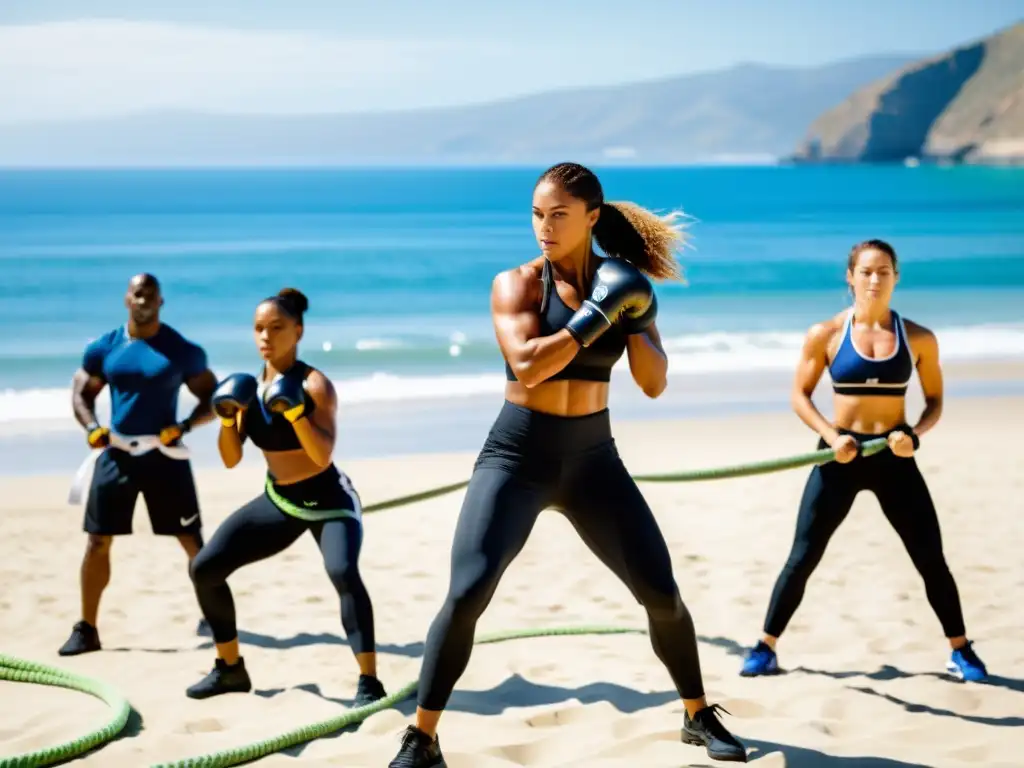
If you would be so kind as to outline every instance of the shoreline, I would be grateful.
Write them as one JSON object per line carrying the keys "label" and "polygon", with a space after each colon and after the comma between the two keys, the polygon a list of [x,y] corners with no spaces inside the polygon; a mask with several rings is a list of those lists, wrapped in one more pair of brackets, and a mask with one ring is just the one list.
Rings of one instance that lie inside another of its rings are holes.
{"label": "shoreline", "polygon": [[[447,398],[428,398],[344,406],[339,409],[338,434],[335,463],[342,467],[355,460],[441,453],[475,453],[480,448],[503,400],[500,394],[488,393]],[[737,418],[765,414],[789,414],[796,421],[789,404],[791,372],[776,370],[746,374],[739,372],[670,375],[669,389],[655,401],[643,396],[624,372],[615,372],[609,406],[616,430],[623,424]],[[71,419],[29,420],[0,424],[0,477],[66,474],[70,478],[88,452],[79,426]],[[1024,362],[1007,362],[998,364],[948,364],[944,365],[946,401],[1024,396]],[[216,448],[216,422],[199,427],[186,441],[196,468],[221,467]],[[813,398],[827,418],[831,412],[830,384],[826,373]],[[911,420],[924,404],[917,382],[908,390],[907,409]],[[262,458],[249,445],[242,462],[262,464]]]}

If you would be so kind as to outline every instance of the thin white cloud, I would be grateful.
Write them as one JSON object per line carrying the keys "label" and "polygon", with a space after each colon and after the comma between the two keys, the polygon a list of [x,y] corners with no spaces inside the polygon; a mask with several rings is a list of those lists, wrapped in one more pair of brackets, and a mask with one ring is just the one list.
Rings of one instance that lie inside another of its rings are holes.
{"label": "thin white cloud", "polygon": [[405,93],[451,67],[503,54],[492,45],[408,40],[353,40],[310,33],[220,29],[173,24],[112,20],[84,20],[0,27],[0,121],[9,122],[90,117],[164,109],[246,113],[319,112],[396,106],[392,88]]}

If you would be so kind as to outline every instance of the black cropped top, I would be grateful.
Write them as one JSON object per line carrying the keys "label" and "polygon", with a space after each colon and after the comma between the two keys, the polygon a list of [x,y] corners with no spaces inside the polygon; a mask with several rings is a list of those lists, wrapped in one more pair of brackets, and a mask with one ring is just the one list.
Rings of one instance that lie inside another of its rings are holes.
{"label": "black cropped top", "polygon": [[[251,438],[256,447],[268,452],[276,452],[302,449],[292,424],[280,413],[271,413],[263,401],[264,392],[268,385],[262,382],[263,373],[257,378],[260,382],[258,393],[254,403],[246,409],[242,425],[246,438]],[[281,376],[290,377],[297,377],[304,382],[312,367],[299,360]],[[305,408],[304,412],[307,416],[315,410],[315,401],[303,391]]]}
{"label": "black cropped top", "polygon": [[[548,381],[563,380],[577,380],[609,382],[612,369],[625,351],[627,337],[618,325],[613,325],[589,347],[581,348],[573,359],[565,368],[549,377]],[[542,270],[543,295],[540,313],[540,336],[552,335],[563,328],[575,312],[564,303],[555,288],[550,262],[545,259]],[[506,359],[506,377],[508,381],[518,381]]]}

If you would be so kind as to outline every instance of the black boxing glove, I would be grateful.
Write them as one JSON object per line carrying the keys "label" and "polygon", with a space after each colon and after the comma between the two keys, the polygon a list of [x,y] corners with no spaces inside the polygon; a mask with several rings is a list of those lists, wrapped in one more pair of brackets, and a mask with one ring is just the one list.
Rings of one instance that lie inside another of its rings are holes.
{"label": "black boxing glove", "polygon": [[244,411],[256,397],[258,389],[258,384],[254,376],[244,373],[237,373],[230,375],[218,384],[211,399],[212,408],[225,426],[234,426],[236,422],[236,416],[239,411]]}
{"label": "black boxing glove", "polygon": [[654,322],[656,318],[658,309],[656,294],[652,293],[651,298],[651,302],[646,311],[638,317],[634,318],[624,316],[619,320],[619,325],[625,335],[631,335],[638,334],[647,330]]}
{"label": "black boxing glove", "polygon": [[286,374],[278,377],[264,392],[263,399],[268,409],[273,413],[281,413],[289,422],[293,423],[303,416],[305,409],[305,391],[303,385],[304,379],[300,376]]}
{"label": "black boxing glove", "polygon": [[584,348],[590,345],[620,319],[635,321],[647,312],[654,300],[653,285],[635,266],[619,258],[606,258],[601,261],[595,273],[590,295],[567,323],[565,327]]}

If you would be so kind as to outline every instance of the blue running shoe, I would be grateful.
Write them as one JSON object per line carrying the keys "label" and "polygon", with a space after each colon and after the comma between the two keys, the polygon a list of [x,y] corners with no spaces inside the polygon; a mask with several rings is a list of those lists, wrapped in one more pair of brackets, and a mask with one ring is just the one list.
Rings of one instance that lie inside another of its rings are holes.
{"label": "blue running shoe", "polygon": [[968,682],[984,681],[987,677],[987,670],[984,664],[973,649],[973,643],[969,641],[966,645],[953,651],[949,660],[946,665],[946,669],[949,674],[958,680]]}
{"label": "blue running shoe", "polygon": [[776,652],[763,641],[759,641],[756,646],[749,651],[745,659],[740,675],[748,677],[777,674],[779,671]]}

